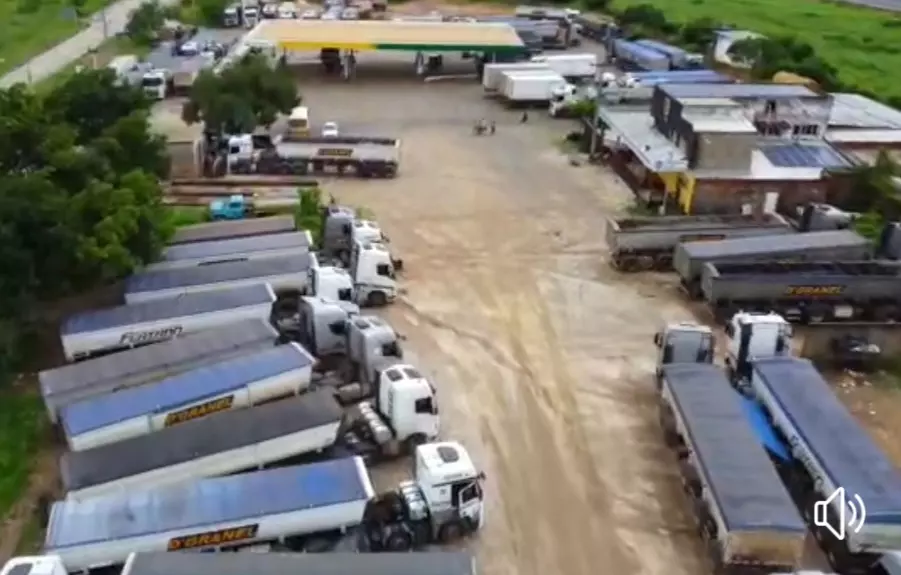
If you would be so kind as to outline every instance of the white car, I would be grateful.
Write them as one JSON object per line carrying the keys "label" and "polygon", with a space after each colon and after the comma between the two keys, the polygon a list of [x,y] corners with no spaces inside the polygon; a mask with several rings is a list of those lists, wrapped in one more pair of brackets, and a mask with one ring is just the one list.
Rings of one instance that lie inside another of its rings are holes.
{"label": "white car", "polygon": [[338,124],[334,122],[326,122],[323,126],[321,132],[322,137],[338,137],[339,131]]}
{"label": "white car", "polygon": [[318,19],[320,15],[319,11],[314,9],[309,9],[304,11],[301,15],[301,19],[311,20],[314,19]]}

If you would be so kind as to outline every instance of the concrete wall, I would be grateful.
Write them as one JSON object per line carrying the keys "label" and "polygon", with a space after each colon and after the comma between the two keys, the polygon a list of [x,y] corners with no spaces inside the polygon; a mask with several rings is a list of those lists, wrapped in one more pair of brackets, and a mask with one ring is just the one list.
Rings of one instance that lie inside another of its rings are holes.
{"label": "concrete wall", "polygon": [[815,361],[828,361],[831,356],[831,340],[846,335],[860,336],[865,337],[872,343],[881,347],[884,357],[897,356],[901,353],[901,325],[885,325],[871,326],[849,324],[840,326],[822,326],[797,329],[795,340],[800,343],[799,350],[801,355]]}
{"label": "concrete wall", "polygon": [[752,150],[756,148],[758,136],[754,134],[704,133],[696,133],[696,151],[694,169],[703,170],[750,170]]}

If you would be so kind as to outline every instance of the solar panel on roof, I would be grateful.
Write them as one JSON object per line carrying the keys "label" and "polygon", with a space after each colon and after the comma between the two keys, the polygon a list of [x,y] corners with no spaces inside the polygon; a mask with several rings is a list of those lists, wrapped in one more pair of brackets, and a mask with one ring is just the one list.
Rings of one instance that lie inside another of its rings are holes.
{"label": "solar panel on roof", "polygon": [[789,145],[767,146],[762,149],[765,156],[774,166],[783,167],[828,168],[848,167],[849,163],[837,152],[829,147],[821,146],[808,146],[796,144],[787,144]]}

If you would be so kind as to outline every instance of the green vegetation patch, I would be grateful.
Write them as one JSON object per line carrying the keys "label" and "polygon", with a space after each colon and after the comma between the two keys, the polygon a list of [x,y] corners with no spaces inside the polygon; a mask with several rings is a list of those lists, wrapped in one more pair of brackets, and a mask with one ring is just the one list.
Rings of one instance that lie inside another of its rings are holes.
{"label": "green vegetation patch", "polygon": [[[92,14],[99,11],[111,3],[111,0],[87,0],[75,2],[68,0],[0,0],[0,73],[5,74],[43,51],[48,49],[73,35],[86,25]],[[78,11],[84,18],[75,17],[73,6],[78,6]]]}
{"label": "green vegetation patch", "polygon": [[[748,29],[771,37],[792,36],[811,45],[820,57],[837,69],[841,80],[845,83],[876,94],[883,98],[901,98],[901,84],[897,80],[897,71],[901,69],[901,17],[891,13],[842,4],[834,4],[810,0],[795,0],[788,2],[781,0],[655,0],[652,5],[663,12],[669,21],[679,24],[702,18],[709,18],[740,29]],[[613,7],[619,10],[632,6],[647,4],[647,0],[614,0]]]}
{"label": "green vegetation patch", "polygon": [[0,394],[0,518],[4,517],[21,496],[28,484],[35,455],[39,449],[46,417],[40,398],[36,395],[5,391]]}

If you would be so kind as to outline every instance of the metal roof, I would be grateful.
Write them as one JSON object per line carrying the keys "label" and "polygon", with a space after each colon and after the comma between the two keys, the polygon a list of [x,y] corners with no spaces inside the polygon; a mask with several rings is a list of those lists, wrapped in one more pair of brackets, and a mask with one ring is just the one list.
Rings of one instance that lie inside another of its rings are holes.
{"label": "metal roof", "polygon": [[135,555],[128,572],[122,575],[200,575],[206,573],[220,575],[345,575],[354,574],[377,575],[476,575],[475,559],[468,553],[444,551],[423,551],[412,553],[192,553],[140,553]]}
{"label": "metal roof", "polygon": [[901,111],[861,95],[853,93],[832,93],[832,104],[828,126],[864,129],[896,129],[901,130]]}
{"label": "metal roof", "polygon": [[311,366],[315,360],[309,353],[297,344],[289,344],[230,359],[180,374],[155,383],[127,389],[72,404],[61,410],[60,418],[68,438],[133,418],[156,413],[162,413],[183,405],[187,405],[236,390],[257,381],[291,371]]}
{"label": "metal roof", "polygon": [[201,480],[156,490],[137,491],[76,501],[68,500],[58,502],[53,505],[46,535],[44,551],[51,554],[54,550],[177,530],[200,529],[206,527],[306,509],[311,509],[367,499],[373,490],[361,458],[353,457],[300,466],[276,468],[258,472]]}
{"label": "metal roof", "polygon": [[186,294],[175,297],[81,313],[70,317],[61,326],[61,335],[91,332],[175,318],[195,315],[275,302],[275,295],[268,285],[263,283],[239,288],[196,294]]}
{"label": "metal roof", "polygon": [[664,375],[666,384],[682,416],[695,457],[718,505],[728,530],[755,530],[768,529],[806,533],[806,528],[746,416],[739,396],[732,388],[722,369],[714,365],[691,364],[664,366]]}
{"label": "metal roof", "polygon": [[806,87],[798,85],[772,84],[713,84],[709,85],[695,84],[666,84],[658,88],[671,97],[676,99],[683,98],[712,97],[735,98],[822,98],[819,94]]}
{"label": "metal roof", "polygon": [[249,279],[289,275],[307,272],[312,264],[314,256],[309,253],[295,255],[182,268],[141,272],[131,276],[125,281],[125,294],[132,294],[198,286]]}
{"label": "metal roof", "polygon": [[684,153],[654,127],[654,119],[648,114],[647,109],[637,110],[624,110],[601,106],[598,110],[598,116],[609,128],[610,132],[615,133],[616,137],[632,151],[648,169],[658,172],[679,172],[687,169],[688,162]]}
{"label": "metal roof", "polygon": [[805,249],[820,248],[824,246],[849,247],[865,247],[869,245],[867,240],[854,232],[849,230],[810,232],[786,235],[746,237],[704,242],[689,242],[680,244],[678,249],[685,252],[692,259],[703,259],[717,257],[727,254],[734,256],[757,253],[764,250],[783,251],[795,251]]}
{"label": "metal roof", "polygon": [[785,357],[754,361],[755,380],[764,386],[787,417],[793,428],[808,446],[819,465],[832,481],[833,485],[844,487],[848,493],[857,494],[865,502],[867,523],[901,523],[901,474],[842,404],[832,390],[809,360]]}
{"label": "metal roof", "polygon": [[852,167],[852,163],[840,153],[827,145],[807,145],[799,143],[792,143],[788,144],[768,145],[761,147],[761,151],[774,166],[784,168],[792,168],[796,167],[829,169],[846,168]]}
{"label": "metal roof", "polygon": [[60,471],[65,491],[74,491],[106,483],[259,443],[342,420],[343,410],[329,390],[319,390],[251,408],[228,411],[165,428],[157,432],[87,450],[64,453],[60,460]]}
{"label": "metal roof", "polygon": [[71,402],[75,396],[81,399],[87,396],[111,392],[117,389],[172,375],[229,353],[252,346],[263,345],[274,345],[278,333],[272,326],[261,320],[249,319],[236,322],[216,330],[185,334],[168,341],[137,348],[40,372],[38,377],[45,402],[51,399],[57,407]]}
{"label": "metal roof", "polygon": [[659,52],[668,56],[684,56],[689,53],[685,50],[672,45],[650,39],[641,39],[634,42],[635,43]]}
{"label": "metal roof", "polygon": [[296,229],[294,216],[287,215],[261,218],[255,218],[240,220],[211,222],[181,227],[175,233],[169,244],[174,245],[195,242],[256,236],[267,234],[289,232]]}
{"label": "metal roof", "polygon": [[251,237],[227,239],[222,239],[215,241],[184,244],[171,246],[163,250],[161,261],[168,262],[173,262],[189,260],[200,260],[208,258],[233,256],[239,254],[272,250],[281,250],[295,248],[299,250],[308,250],[311,245],[310,233],[304,231],[296,232],[266,235]]}
{"label": "metal roof", "polygon": [[829,129],[826,133],[825,140],[838,145],[861,144],[901,144],[901,129]]}

